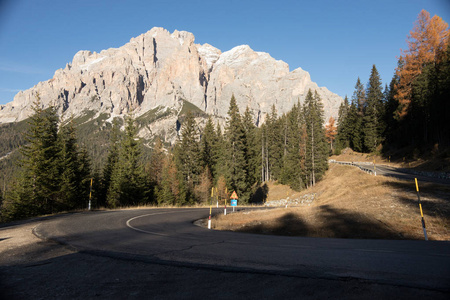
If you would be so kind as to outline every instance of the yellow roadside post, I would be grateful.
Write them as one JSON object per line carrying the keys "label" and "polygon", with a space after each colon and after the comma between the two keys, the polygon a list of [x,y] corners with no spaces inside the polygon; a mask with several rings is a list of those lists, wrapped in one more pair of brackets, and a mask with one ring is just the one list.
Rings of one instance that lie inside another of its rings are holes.
{"label": "yellow roadside post", "polygon": [[225,200],[224,209],[224,215],[228,214],[227,213],[226,202],[227,204],[227,188],[225,188],[225,198],[224,202]]}
{"label": "yellow roadside post", "polygon": [[218,190],[216,186],[215,188],[215,194],[217,206],[218,209],[219,207],[219,201]]}
{"label": "yellow roadside post", "polygon": [[91,208],[91,200],[92,192],[93,178],[91,178],[90,185],[90,192],[89,196],[88,209],[90,212]]}
{"label": "yellow roadside post", "polygon": [[426,242],[428,239],[426,229],[423,213],[422,208],[420,197],[418,183],[417,178],[415,178],[416,189],[418,198],[418,202],[420,210],[421,215],[421,219],[424,235]]}
{"label": "yellow roadside post", "polygon": [[214,193],[214,187],[212,187],[211,191],[211,195],[210,210],[209,218],[208,223],[208,229],[211,229],[211,220],[212,208],[212,204]]}

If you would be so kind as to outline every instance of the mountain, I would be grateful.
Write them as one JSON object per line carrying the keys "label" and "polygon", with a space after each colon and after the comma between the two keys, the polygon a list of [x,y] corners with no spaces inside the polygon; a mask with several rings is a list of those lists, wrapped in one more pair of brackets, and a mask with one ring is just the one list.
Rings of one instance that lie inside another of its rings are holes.
{"label": "mountain", "polygon": [[98,126],[111,121],[113,117],[132,114],[143,122],[140,133],[142,137],[150,138],[156,134],[161,135],[168,142],[173,142],[179,127],[178,116],[184,108],[189,107],[204,115],[212,115],[218,120],[223,123],[227,113],[231,97],[234,92],[241,113],[249,106],[255,116],[255,124],[260,125],[274,104],[280,114],[289,111],[297,101],[303,102],[309,89],[316,90],[323,101],[326,120],[331,116],[336,117],[342,98],[311,81],[309,73],[299,68],[290,73],[288,64],[280,60],[276,60],[266,53],[253,51],[248,45],[238,46],[223,53],[218,49],[208,44],[200,45],[194,43],[194,34],[184,31],[175,31],[171,33],[162,28],[154,28],[146,33],[132,39],[122,47],[104,50],[99,53],[87,51],[79,51],[65,68],[57,70],[52,79],[42,82],[27,90],[19,92],[10,103],[0,106],[0,123],[18,122],[27,118],[32,113],[31,105],[38,93],[44,106],[55,105],[63,119],[72,115],[87,122],[100,119],[103,123],[95,122]]}

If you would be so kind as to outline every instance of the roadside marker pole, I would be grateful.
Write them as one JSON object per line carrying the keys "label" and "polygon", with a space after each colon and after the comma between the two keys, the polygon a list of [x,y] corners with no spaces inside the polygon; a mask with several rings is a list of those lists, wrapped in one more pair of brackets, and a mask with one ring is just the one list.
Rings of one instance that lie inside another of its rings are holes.
{"label": "roadside marker pole", "polygon": [[374,160],[374,164],[373,162],[374,166],[374,176],[376,176],[376,169],[375,158]]}
{"label": "roadside marker pole", "polygon": [[212,187],[211,194],[210,210],[208,222],[208,229],[211,229],[211,220],[212,208],[212,204],[214,192],[214,187]]}
{"label": "roadside marker pole", "polygon": [[226,217],[227,213],[227,205],[228,191],[226,187],[225,190],[225,210],[224,208],[223,213]]}
{"label": "roadside marker pole", "polygon": [[219,199],[217,186],[215,189],[215,193],[217,205],[217,208],[219,208]]}
{"label": "roadside marker pole", "polygon": [[421,219],[424,235],[426,242],[428,239],[426,229],[425,223],[423,215],[422,207],[420,197],[418,183],[417,178],[415,178],[416,189],[418,198],[418,202],[420,210],[421,215]]}
{"label": "roadside marker pole", "polygon": [[91,208],[91,200],[92,192],[93,178],[91,178],[90,185],[90,192],[89,196],[88,209],[90,212]]}
{"label": "roadside marker pole", "polygon": [[224,215],[227,215],[227,210],[226,206],[227,198],[227,188],[225,188],[225,198],[224,202],[225,200],[224,209]]}

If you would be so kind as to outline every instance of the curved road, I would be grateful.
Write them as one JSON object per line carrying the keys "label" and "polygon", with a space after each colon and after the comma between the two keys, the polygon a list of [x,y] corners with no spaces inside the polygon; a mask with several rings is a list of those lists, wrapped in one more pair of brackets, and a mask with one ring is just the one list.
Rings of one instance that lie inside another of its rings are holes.
{"label": "curved road", "polygon": [[414,182],[414,179],[417,178],[419,182],[429,182],[446,185],[450,185],[450,181],[449,179],[433,177],[411,173],[408,169],[391,167],[391,166],[367,163],[353,162],[340,161],[330,160],[329,163],[334,163],[353,166],[361,168],[372,173],[376,172],[377,175],[379,175],[397,178],[403,180],[410,180]]}
{"label": "curved road", "polygon": [[137,210],[105,211],[78,213],[49,220],[41,223],[35,229],[35,235],[70,246],[79,252],[105,257],[147,263],[207,270],[252,274],[284,276],[312,280],[331,280],[343,285],[349,281],[354,281],[375,284],[382,289],[388,287],[403,288],[436,292],[447,297],[450,290],[450,242],[331,239],[272,236],[248,234],[209,230],[192,224],[195,220],[207,217],[209,209],[143,209]]}

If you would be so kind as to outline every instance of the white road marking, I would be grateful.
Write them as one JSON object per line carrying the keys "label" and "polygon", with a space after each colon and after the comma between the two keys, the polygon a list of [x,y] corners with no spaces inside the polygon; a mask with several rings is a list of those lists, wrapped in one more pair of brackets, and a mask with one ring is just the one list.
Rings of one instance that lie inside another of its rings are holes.
{"label": "white road marking", "polygon": [[128,227],[133,230],[140,232],[161,236],[167,236],[169,235],[165,234],[154,232],[148,231],[141,229],[135,227],[130,224],[130,222],[136,219],[149,216],[156,215],[167,214],[180,213],[196,211],[197,210],[187,210],[183,211],[165,212],[163,212],[147,214],[142,215],[131,218],[126,222],[127,227]]}

